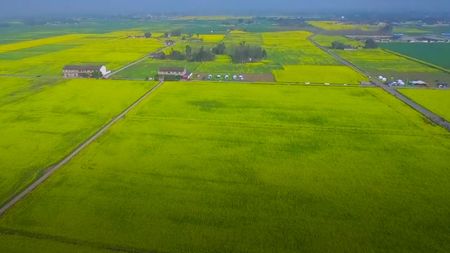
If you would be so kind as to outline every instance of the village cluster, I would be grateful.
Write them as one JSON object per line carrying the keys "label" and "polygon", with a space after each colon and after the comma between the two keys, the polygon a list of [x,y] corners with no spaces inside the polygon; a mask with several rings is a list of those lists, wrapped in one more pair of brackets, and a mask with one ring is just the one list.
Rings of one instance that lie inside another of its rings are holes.
{"label": "village cluster", "polygon": [[[64,78],[107,78],[112,72],[103,65],[68,65],[63,68],[63,74]],[[193,78],[193,73],[188,71],[186,68],[178,67],[160,67],[158,70],[157,80],[189,80]],[[205,76],[197,75],[197,79],[212,80],[237,81],[245,81],[245,76],[242,74],[219,74],[215,75],[209,74]],[[154,78],[150,76],[149,80],[154,80]]]}

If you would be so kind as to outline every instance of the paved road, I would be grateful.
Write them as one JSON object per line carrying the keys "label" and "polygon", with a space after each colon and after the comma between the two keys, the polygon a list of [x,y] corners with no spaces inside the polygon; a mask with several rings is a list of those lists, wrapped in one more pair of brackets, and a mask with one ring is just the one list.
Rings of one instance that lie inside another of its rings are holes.
{"label": "paved road", "polygon": [[399,91],[393,88],[391,88],[383,84],[378,84],[378,86],[379,86],[389,93],[409,106],[419,112],[431,121],[440,126],[450,131],[450,123],[441,117],[432,112],[420,105],[416,103],[415,102],[399,92]]}
{"label": "paved road", "polygon": [[371,82],[403,102],[412,108],[420,113],[425,117],[434,123],[450,131],[450,123],[438,115],[418,104],[404,95],[399,92],[399,91],[384,84],[374,77],[373,77],[367,72],[350,62],[341,57],[337,54],[327,48],[323,47],[314,40],[315,35],[314,35],[308,39],[315,45],[332,56],[337,60],[343,64],[348,66],[368,77]]}
{"label": "paved road", "polygon": [[16,195],[0,208],[0,217],[17,203],[24,198],[46,180],[54,173],[59,169],[69,162],[83,150],[108,131],[112,126],[123,118],[134,108],[138,105],[146,98],[156,90],[164,83],[161,80],[158,84],[148,91],[145,94],[106,124],[93,135],[81,144],[74,150],[62,160],[56,164],[48,168],[43,175],[22,191]]}

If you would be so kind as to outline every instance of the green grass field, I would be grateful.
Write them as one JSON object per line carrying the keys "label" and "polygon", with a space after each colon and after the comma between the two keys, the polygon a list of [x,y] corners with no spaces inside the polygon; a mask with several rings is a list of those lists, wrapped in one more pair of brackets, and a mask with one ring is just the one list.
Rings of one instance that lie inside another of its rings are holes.
{"label": "green grass field", "polygon": [[[444,130],[429,123],[413,110],[380,89],[353,87],[307,87],[303,86],[180,82],[165,84],[127,117],[19,204],[0,219],[0,245],[0,251],[9,251],[16,242],[26,252],[37,247],[47,252],[62,252],[65,246],[51,240],[57,234],[59,241],[80,242],[79,247],[92,244],[160,252],[449,252],[450,246],[448,238],[450,223],[448,158],[450,154],[450,135]],[[18,230],[20,234],[41,236],[42,240],[14,238],[7,237],[5,228]]]}
{"label": "green grass field", "polygon": [[379,46],[397,52],[410,57],[425,61],[450,70],[450,43],[384,43]]}
{"label": "green grass field", "polygon": [[114,116],[137,99],[149,88],[152,84],[139,82],[94,80],[74,80],[70,81],[52,80],[36,80],[12,78],[0,78],[0,110],[1,134],[0,145],[0,203],[2,203],[38,176],[45,168],[58,161],[91,135]]}
{"label": "green grass field", "polygon": [[450,121],[450,90],[436,90],[414,89],[400,89],[399,91],[408,97],[427,108],[432,111],[436,113],[448,121]]}

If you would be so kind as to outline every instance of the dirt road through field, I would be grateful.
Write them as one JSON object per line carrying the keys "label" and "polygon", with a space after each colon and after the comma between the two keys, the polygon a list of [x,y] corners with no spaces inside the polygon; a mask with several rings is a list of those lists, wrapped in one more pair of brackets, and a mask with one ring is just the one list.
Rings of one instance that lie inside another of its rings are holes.
{"label": "dirt road through field", "polygon": [[[150,58],[150,56],[148,55],[140,59],[130,63],[124,66],[119,69],[112,72],[103,77],[107,79],[114,75],[126,69],[144,61]],[[159,53],[165,50],[166,49],[171,47],[175,45],[176,44],[172,44],[172,45],[161,48],[154,52],[152,53]]]}
{"label": "dirt road through field", "polygon": [[160,81],[157,85],[153,87],[137,100],[129,106],[123,111],[118,115],[111,120],[94,134],[82,143],[75,149],[60,161],[54,165],[50,167],[36,180],[23,190],[13,197],[0,208],[0,217],[17,203],[24,198],[34,190],[45,181],[59,169],[69,162],[82,151],[91,144],[104,134],[115,124],[123,118],[133,109],[156,90],[163,85],[163,81]]}

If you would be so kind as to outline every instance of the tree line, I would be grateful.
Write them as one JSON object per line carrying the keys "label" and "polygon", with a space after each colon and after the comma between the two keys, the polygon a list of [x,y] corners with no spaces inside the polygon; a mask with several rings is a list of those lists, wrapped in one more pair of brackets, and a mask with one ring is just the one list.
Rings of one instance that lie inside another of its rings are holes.
{"label": "tree line", "polygon": [[239,45],[232,47],[228,49],[225,44],[226,43],[221,42],[212,48],[206,48],[203,46],[197,49],[192,48],[189,44],[186,46],[184,51],[176,50],[172,49],[167,55],[162,52],[155,56],[155,58],[163,59],[180,60],[184,60],[196,62],[212,61],[215,60],[216,55],[229,55],[231,58],[233,63],[242,63],[257,62],[267,57],[267,53],[262,47],[258,46],[250,45],[245,42],[238,43]]}
{"label": "tree line", "polygon": [[[330,48],[335,49],[341,50],[350,49],[354,47],[351,45],[349,45],[339,41],[333,41]],[[364,46],[365,49],[374,49],[378,47],[377,43],[372,39],[369,39],[365,41]]]}
{"label": "tree line", "polygon": [[248,45],[245,41],[242,41],[238,46],[234,47],[229,55],[231,56],[233,62],[236,63],[242,63],[257,62],[267,57],[267,55],[266,50],[259,46]]}

